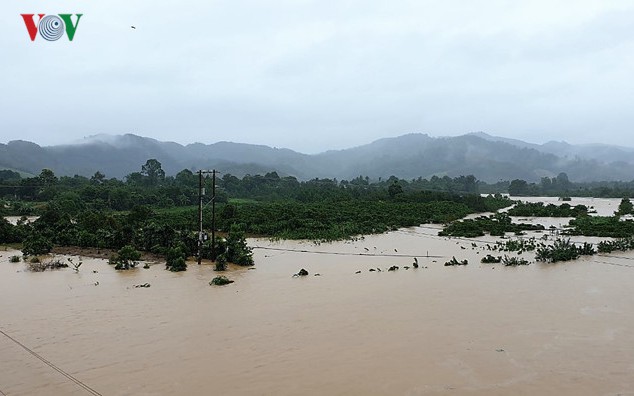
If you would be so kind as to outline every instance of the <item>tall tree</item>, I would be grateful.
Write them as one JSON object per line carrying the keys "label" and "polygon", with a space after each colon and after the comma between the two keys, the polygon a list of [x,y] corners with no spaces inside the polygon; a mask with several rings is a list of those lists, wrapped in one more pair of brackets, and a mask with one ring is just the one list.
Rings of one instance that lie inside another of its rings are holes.
{"label": "tall tree", "polygon": [[161,166],[161,164],[158,160],[154,159],[148,159],[142,167],[141,175],[142,174],[148,177],[148,181],[150,185],[154,185],[158,184],[163,181],[164,181],[165,177],[165,173]]}

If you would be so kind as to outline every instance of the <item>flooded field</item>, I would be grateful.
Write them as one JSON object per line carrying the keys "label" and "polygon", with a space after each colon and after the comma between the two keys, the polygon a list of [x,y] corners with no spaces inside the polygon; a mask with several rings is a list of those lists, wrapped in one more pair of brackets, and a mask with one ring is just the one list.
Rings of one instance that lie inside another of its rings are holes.
{"label": "flooded field", "polygon": [[[634,253],[599,255],[572,262],[511,267],[479,263],[486,244],[496,240],[488,237],[475,240],[438,238],[439,226],[426,225],[353,241],[317,245],[306,242],[249,241],[255,248],[255,269],[231,268],[226,275],[236,282],[220,288],[207,285],[216,274],[210,265],[191,264],[185,273],[169,273],[161,263],[127,272],[117,272],[103,260],[85,258],[79,274],[69,269],[39,273],[27,272],[25,263],[9,263],[12,251],[0,251],[0,338],[0,395],[82,395],[91,393],[20,346],[17,341],[54,366],[103,395],[597,395],[634,394]],[[593,206],[607,214],[619,200],[594,200]],[[443,263],[452,257],[470,260],[466,267],[445,267]],[[302,267],[310,272],[308,277],[292,278]],[[416,256],[421,268],[406,270]],[[387,272],[392,265],[400,266],[399,271]],[[151,288],[133,287],[148,282]],[[588,204],[574,198],[571,204]],[[532,252],[522,256],[533,261]]]}

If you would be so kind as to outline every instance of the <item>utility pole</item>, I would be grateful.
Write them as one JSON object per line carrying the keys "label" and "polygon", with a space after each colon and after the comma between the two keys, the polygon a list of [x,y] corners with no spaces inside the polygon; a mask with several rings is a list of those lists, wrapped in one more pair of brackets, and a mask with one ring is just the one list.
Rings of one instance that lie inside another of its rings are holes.
{"label": "utility pole", "polygon": [[215,194],[216,186],[216,171],[215,169],[211,171],[207,170],[198,170],[199,180],[199,185],[198,214],[199,232],[198,237],[198,263],[200,266],[202,259],[202,249],[204,240],[203,225],[203,197],[205,193],[203,186],[203,174],[207,174],[212,173],[212,197],[211,201],[212,205],[212,223],[211,227],[212,239],[211,256],[214,262],[216,258],[215,251],[215,202],[216,192]]}
{"label": "utility pole", "polygon": [[216,187],[216,171],[215,168],[212,172],[212,225],[211,229],[212,237],[212,248],[211,255],[214,261],[216,260],[215,239],[215,209]]}
{"label": "utility pole", "polygon": [[198,208],[199,231],[198,238],[198,265],[202,264],[201,263],[202,257],[203,233],[203,227],[202,223],[203,217],[203,204],[202,206],[203,198],[203,171],[199,169],[198,175],[199,173],[199,186],[198,193],[199,197]]}

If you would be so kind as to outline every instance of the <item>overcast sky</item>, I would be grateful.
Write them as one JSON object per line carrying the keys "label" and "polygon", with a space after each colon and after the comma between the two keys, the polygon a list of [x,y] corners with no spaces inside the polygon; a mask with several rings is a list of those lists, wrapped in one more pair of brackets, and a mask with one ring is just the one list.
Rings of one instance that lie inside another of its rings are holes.
{"label": "overcast sky", "polygon": [[[338,1],[282,0],[181,0],[3,0],[0,9],[0,143],[22,138],[44,145],[71,142],[90,135],[131,133],[179,143],[229,141],[264,144],[310,153],[359,145],[381,138],[417,132],[438,136],[457,135],[477,131],[539,143],[560,139],[575,143],[597,142],[630,145],[634,122],[634,2],[601,0],[508,0],[388,0]],[[30,39],[20,13],[84,13],[72,43],[65,36],[54,42]]]}

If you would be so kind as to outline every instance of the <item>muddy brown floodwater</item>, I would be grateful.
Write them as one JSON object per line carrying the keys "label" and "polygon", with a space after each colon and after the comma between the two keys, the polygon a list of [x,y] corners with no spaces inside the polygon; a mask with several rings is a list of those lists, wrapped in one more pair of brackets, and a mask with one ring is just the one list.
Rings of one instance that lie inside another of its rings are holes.
{"label": "muddy brown floodwater", "polygon": [[[216,274],[209,265],[191,263],[187,272],[174,274],[159,265],[119,273],[101,259],[85,259],[78,275],[70,269],[39,273],[25,271],[25,263],[9,263],[10,250],[0,253],[0,330],[64,372],[104,395],[605,395],[634,394],[634,253],[599,255],[568,263],[540,264],[512,268],[478,262],[490,237],[474,240],[437,238],[438,227],[428,225],[347,242],[316,245],[306,242],[249,241],[251,245],[268,248],[255,250],[256,269],[231,268],[226,275],[236,282],[220,288],[207,285]],[[85,395],[90,393],[0,333],[0,395]],[[467,267],[446,267],[442,264],[452,256],[470,261]],[[292,278],[302,267],[310,271],[308,277]],[[405,270],[416,256],[422,268]],[[393,264],[402,267],[396,272],[385,271]],[[148,281],[150,288],[133,288]],[[533,260],[532,252],[523,257]]]}

